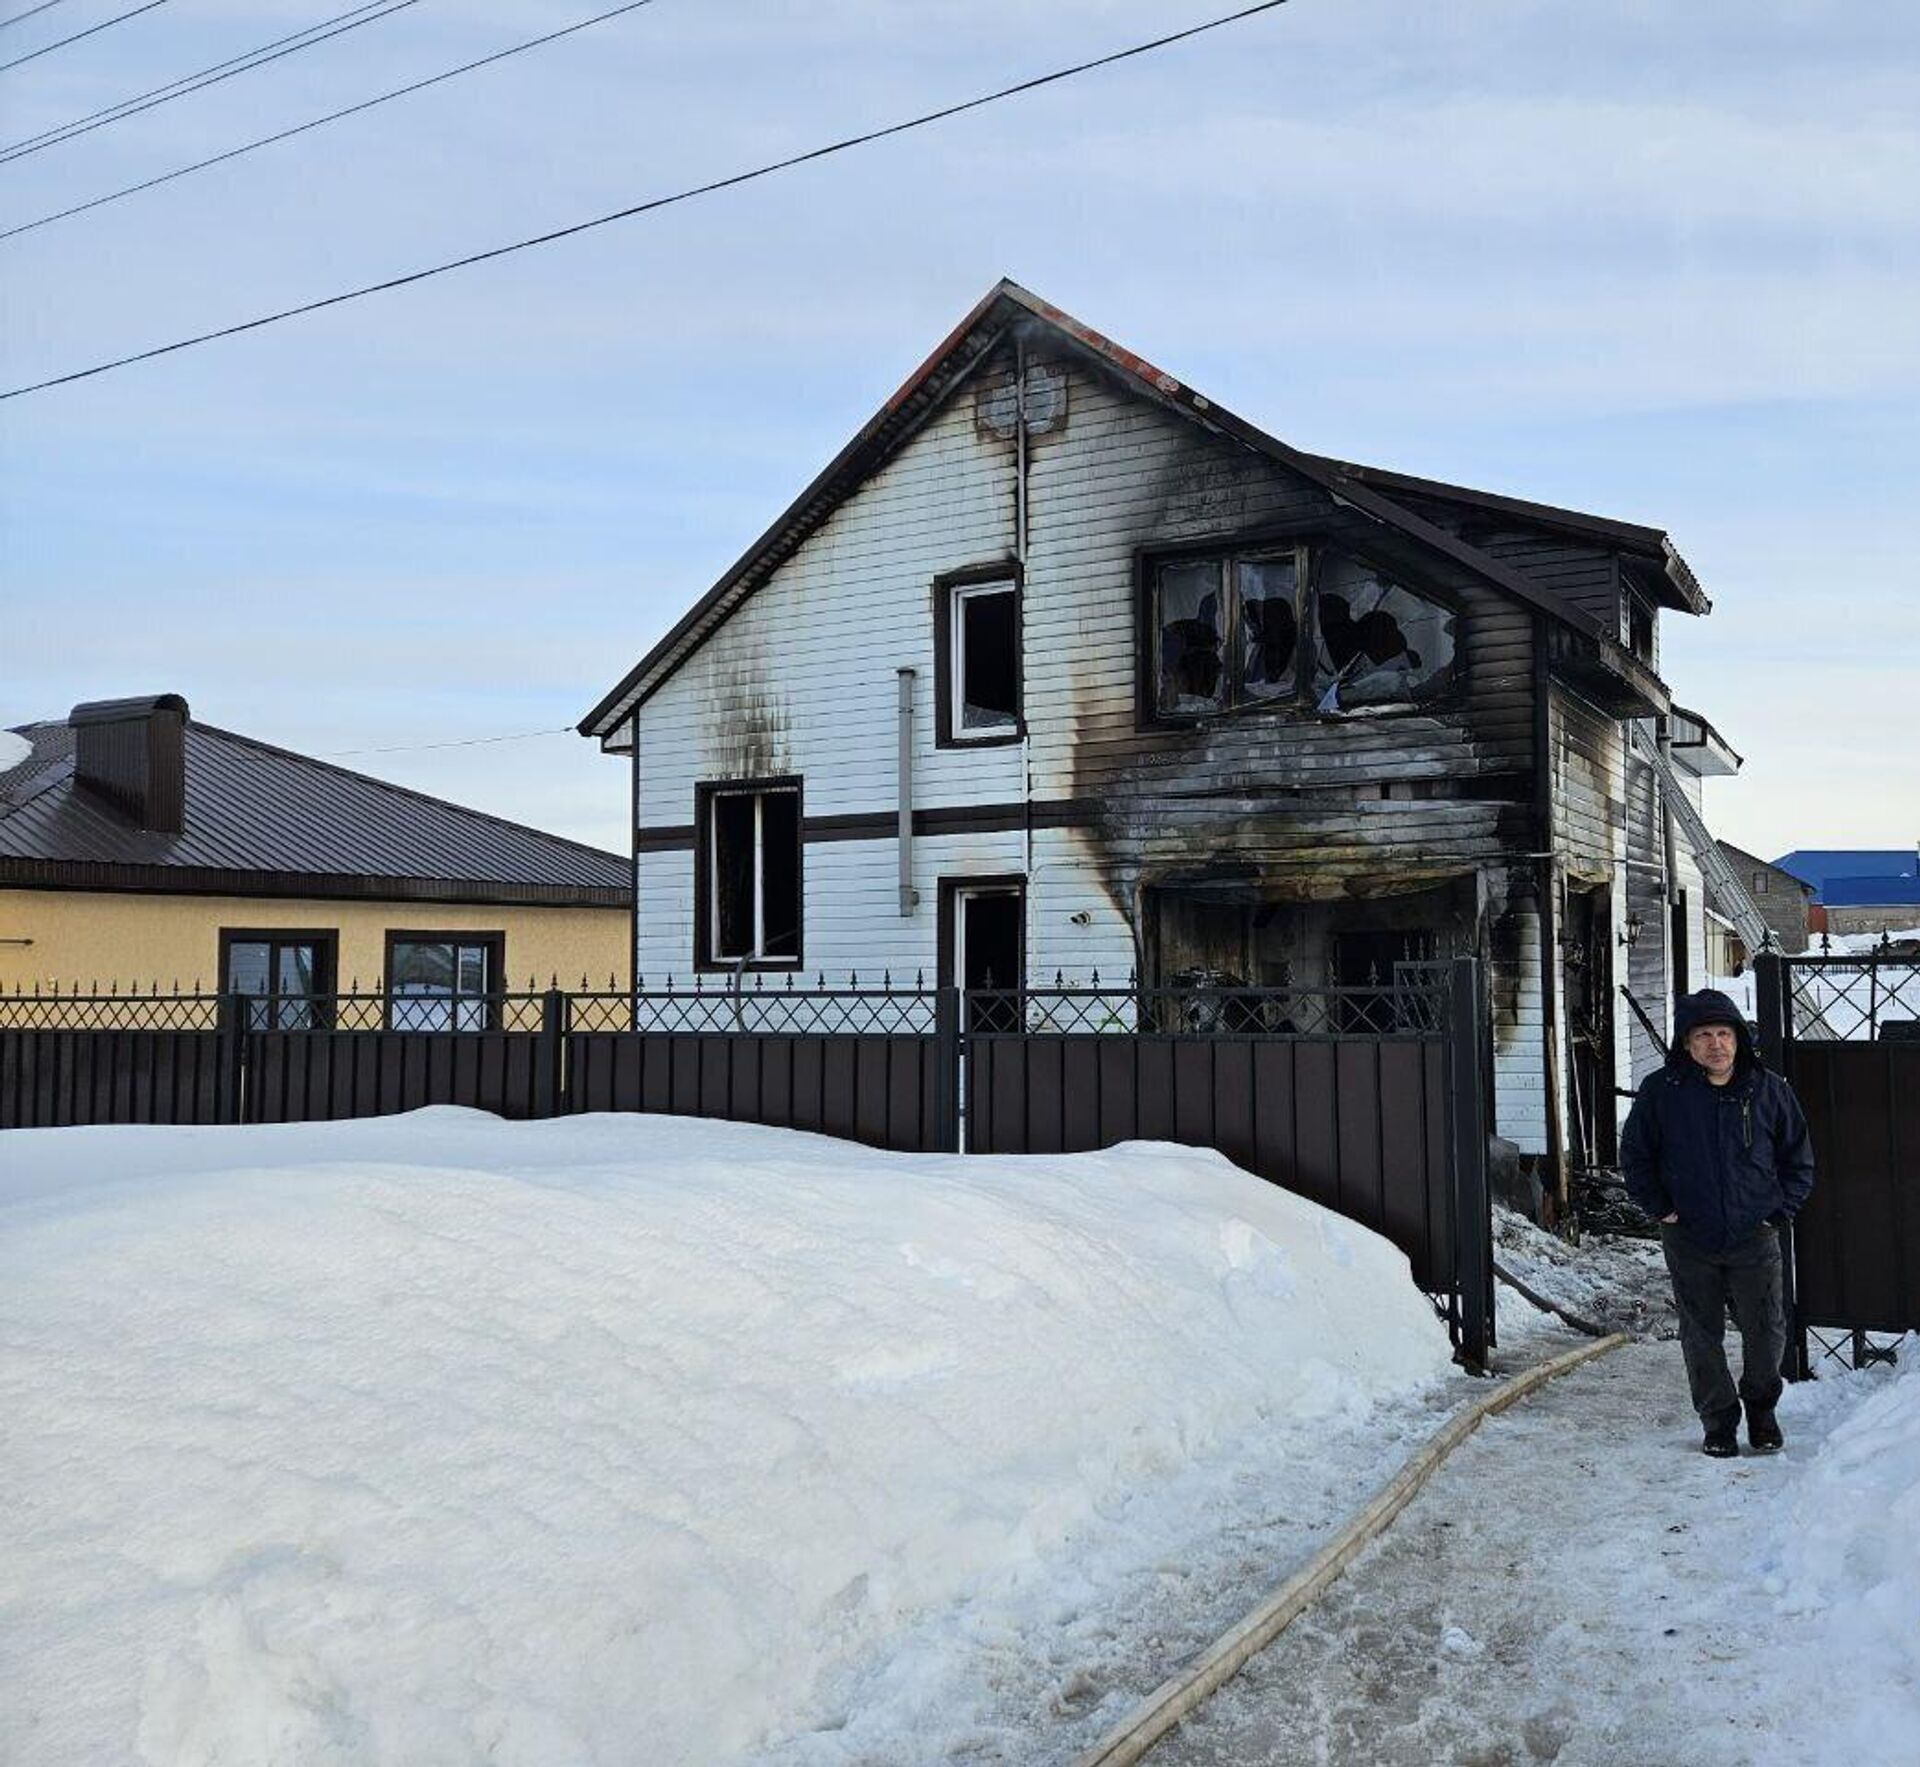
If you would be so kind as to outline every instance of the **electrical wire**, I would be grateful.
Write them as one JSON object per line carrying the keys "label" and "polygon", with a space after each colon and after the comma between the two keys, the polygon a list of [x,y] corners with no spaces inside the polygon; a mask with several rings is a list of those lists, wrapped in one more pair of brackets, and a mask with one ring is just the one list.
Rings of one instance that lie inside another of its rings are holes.
{"label": "electrical wire", "polygon": [[386,747],[359,748],[340,751],[324,751],[319,758],[423,752],[429,750],[470,747],[528,740],[553,735],[577,735],[574,725],[542,730],[485,737]]}
{"label": "electrical wire", "polygon": [[1255,4],[1158,38],[1038,76],[895,123],[844,138],[767,164],[540,234],[155,347],[0,392],[1,402],[102,375],[122,368],[409,285],[762,179],[768,176],[923,127],[1187,40],[1276,9],[1289,0],[1258,0]]}
{"label": "electrical wire", "polygon": [[57,5],[64,3],[64,0],[40,0],[40,3],[5,18],[0,18],[0,29],[22,22]]}
{"label": "electrical wire", "polygon": [[389,91],[347,107],[62,210],[0,230],[2,241],[155,187],[419,91],[578,32],[654,3],[654,0],[627,0],[627,3],[565,27],[516,44],[473,61]]}
{"label": "electrical wire", "polygon": [[169,0],[145,0],[145,3],[81,31],[72,34],[5,63],[0,63],[0,75],[66,46],[97,34],[159,6],[166,4]]}
{"label": "electrical wire", "polygon": [[33,136],[0,148],[0,164],[61,144],[79,136],[303,50],[417,4],[419,0],[365,0],[360,6],[247,52]]}

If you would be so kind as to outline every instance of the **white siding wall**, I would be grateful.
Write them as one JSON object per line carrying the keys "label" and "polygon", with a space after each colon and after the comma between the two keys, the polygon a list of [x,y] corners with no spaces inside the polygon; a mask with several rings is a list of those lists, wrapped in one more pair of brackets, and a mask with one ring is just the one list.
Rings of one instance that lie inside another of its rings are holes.
{"label": "white siding wall", "polygon": [[1511,983],[1516,997],[1511,1033],[1497,1038],[1493,1057],[1496,1133],[1516,1144],[1523,1154],[1545,1154],[1548,1150],[1547,1088],[1543,1057],[1545,1033],[1540,968],[1540,919],[1536,912],[1522,918]]}

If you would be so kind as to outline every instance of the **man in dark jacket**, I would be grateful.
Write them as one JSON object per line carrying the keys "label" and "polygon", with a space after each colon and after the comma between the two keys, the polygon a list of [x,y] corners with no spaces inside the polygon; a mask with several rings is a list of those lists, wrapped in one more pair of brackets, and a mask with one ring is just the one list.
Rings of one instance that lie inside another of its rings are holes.
{"label": "man in dark jacket", "polygon": [[[1674,1292],[1692,1401],[1705,1429],[1703,1452],[1720,1458],[1738,1454],[1736,1432],[1744,1402],[1750,1445],[1758,1452],[1776,1451],[1784,1442],[1776,1418],[1786,1340],[1779,1233],[1811,1194],[1813,1166],[1805,1117],[1787,1081],[1763,1067],[1744,1019],[1726,994],[1710,990],[1683,997],[1676,1011],[1674,1042],[1665,1066],[1641,1085],[1622,1136],[1621,1159],[1629,1192],[1637,1205],[1658,1222]],[[1737,1390],[1730,1375],[1723,1340],[1729,1300],[1742,1338],[1742,1371]]]}

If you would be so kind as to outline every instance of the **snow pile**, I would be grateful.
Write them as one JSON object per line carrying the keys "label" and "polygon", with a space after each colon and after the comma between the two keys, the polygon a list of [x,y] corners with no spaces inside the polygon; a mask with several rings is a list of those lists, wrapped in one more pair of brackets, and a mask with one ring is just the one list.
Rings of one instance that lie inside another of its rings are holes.
{"label": "snow pile", "polygon": [[11,770],[27,760],[33,752],[33,745],[27,738],[11,730],[0,728],[0,772]]}
{"label": "snow pile", "polygon": [[1854,1684],[1851,1697],[1828,1703],[1822,1727],[1823,1759],[1853,1767],[1862,1762],[1910,1761],[1920,1756],[1920,1361],[1909,1338],[1900,1368],[1841,1418],[1793,1487],[1781,1522],[1780,1573],[1773,1579],[1781,1613],[1813,1616],[1810,1632],[1799,1642],[1810,1660],[1831,1668],[1841,1664]]}
{"label": "snow pile", "polygon": [[[79,1762],[718,1762],[849,1719],[825,1690],[860,1685],[884,1701],[886,1642],[943,1611],[977,1630],[1022,1582],[1046,1581],[1104,1522],[1254,1436],[1273,1465],[1446,1371],[1446,1335],[1385,1242],[1204,1152],[1160,1145],[1031,1160],[897,1156],[785,1132],[674,1119],[597,1117],[520,1125],[444,1108],[383,1121],[259,1129],[86,1129],[10,1133],[0,1185],[0,1490],[0,1759]],[[946,1759],[947,1741],[902,1723],[886,1760]]]}
{"label": "snow pile", "polygon": [[1544,1300],[1602,1329],[1660,1338],[1678,1336],[1670,1280],[1660,1246],[1654,1240],[1588,1232],[1577,1246],[1538,1226],[1516,1211],[1496,1204],[1494,1215],[1494,1254],[1496,1265]]}

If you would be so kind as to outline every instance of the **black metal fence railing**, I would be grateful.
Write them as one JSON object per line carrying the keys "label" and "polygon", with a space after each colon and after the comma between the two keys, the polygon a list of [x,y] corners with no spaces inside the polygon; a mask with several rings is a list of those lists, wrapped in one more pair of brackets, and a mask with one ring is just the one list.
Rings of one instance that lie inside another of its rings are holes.
{"label": "black metal fence railing", "polygon": [[1067,983],[969,991],[850,974],[844,986],[740,976],[622,990],[535,990],[478,995],[358,989],[320,995],[0,993],[0,1129],[98,1123],[276,1123],[365,1117],[453,1103],[521,1119],[600,1111],[673,1113],[812,1130],[901,1151],[1062,1152],[1144,1137],[1210,1147],[1387,1235],[1409,1255],[1417,1281],[1437,1298],[1466,1360],[1480,1362],[1491,1339],[1491,1250],[1485,1155],[1485,1025],[1477,967],[1470,961],[1401,968],[1382,986],[1321,988],[1157,987]]}
{"label": "black metal fence railing", "polygon": [[1815,1188],[1789,1233],[1788,1300],[1794,1326],[1788,1372],[1804,1376],[1837,1331],[1851,1347],[1856,1362],[1876,1352],[1870,1335],[1920,1331],[1920,962],[1912,958],[1764,955],[1755,959],[1761,1041],[1766,1060],[1789,1079],[1806,1114],[1815,1162]]}
{"label": "black metal fence railing", "polygon": [[1913,959],[1797,957],[1782,960],[1783,983],[1792,1015],[1794,1037],[1802,1041],[1879,1041],[1920,1043],[1920,963]]}

